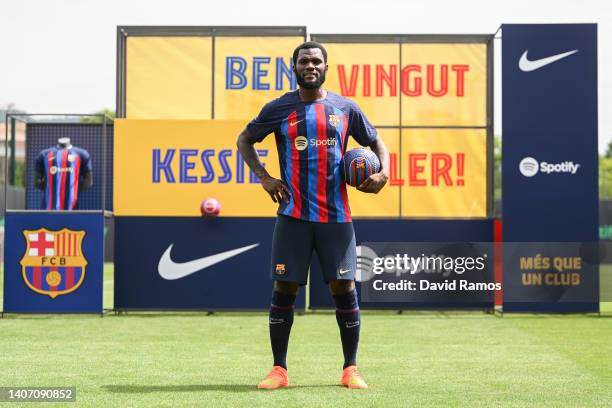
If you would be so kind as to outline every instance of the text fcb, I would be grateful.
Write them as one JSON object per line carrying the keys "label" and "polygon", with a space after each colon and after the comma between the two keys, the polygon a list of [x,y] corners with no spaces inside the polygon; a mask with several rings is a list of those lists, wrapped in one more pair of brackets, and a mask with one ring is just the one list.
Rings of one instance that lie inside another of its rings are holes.
{"label": "text fcb", "polygon": [[84,281],[87,262],[82,252],[82,243],[85,236],[85,231],[75,231],[65,228],[59,231],[54,231],[43,228],[36,230],[24,230],[23,232],[26,242],[25,254],[21,260],[23,278],[27,286],[34,292],[51,297],[53,299],[60,295],[66,295],[77,290]]}
{"label": "text fcb", "polygon": [[200,209],[202,216],[207,217],[215,217],[220,214],[221,205],[215,198],[209,198],[201,202]]}
{"label": "text fcb", "polygon": [[366,180],[371,175],[378,172],[380,169],[380,163],[376,155],[370,150],[363,148],[358,148],[347,151],[342,160],[342,171],[345,182],[353,187],[358,186]]}

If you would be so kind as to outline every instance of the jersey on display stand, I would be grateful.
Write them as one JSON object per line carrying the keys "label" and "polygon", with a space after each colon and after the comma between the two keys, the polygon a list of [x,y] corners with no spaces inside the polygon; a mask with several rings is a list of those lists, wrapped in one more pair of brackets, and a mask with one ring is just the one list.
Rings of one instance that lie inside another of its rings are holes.
{"label": "jersey on display stand", "polygon": [[92,167],[90,155],[86,150],[71,145],[69,138],[60,138],[56,146],[43,150],[38,157],[36,163],[36,175],[35,179],[36,187],[44,191],[41,209],[48,210],[73,210],[78,208],[78,193],[92,186]]}

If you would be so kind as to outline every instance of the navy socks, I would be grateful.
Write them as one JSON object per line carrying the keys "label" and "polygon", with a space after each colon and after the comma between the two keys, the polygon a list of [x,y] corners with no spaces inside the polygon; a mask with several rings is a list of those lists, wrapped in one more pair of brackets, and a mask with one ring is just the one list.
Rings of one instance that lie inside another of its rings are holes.
{"label": "navy socks", "polygon": [[294,311],[294,304],[296,296],[275,291],[274,290],[269,315],[269,325],[271,345],[274,358],[274,365],[282,367],[286,369],[286,360],[290,331],[293,323]]}
{"label": "navy socks", "polygon": [[344,357],[344,368],[352,365],[356,365],[356,358],[358,346],[360,329],[360,315],[356,290],[347,293],[333,296],[336,306],[336,317],[340,332],[341,339]]}
{"label": "navy socks", "polygon": [[[292,295],[274,291],[269,316],[269,325],[271,345],[274,358],[274,365],[287,368],[286,360],[289,338],[294,316],[294,304],[296,297]],[[360,329],[360,315],[356,291],[354,290],[345,294],[335,295],[333,297],[336,304],[336,317],[339,328],[344,357],[344,368],[352,365],[356,365],[356,358],[358,346]]]}

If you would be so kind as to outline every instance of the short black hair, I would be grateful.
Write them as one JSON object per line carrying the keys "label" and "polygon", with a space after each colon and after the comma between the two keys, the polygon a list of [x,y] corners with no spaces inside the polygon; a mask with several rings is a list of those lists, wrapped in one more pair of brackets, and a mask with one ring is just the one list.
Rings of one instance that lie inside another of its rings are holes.
{"label": "short black hair", "polygon": [[320,49],[322,53],[324,58],[324,62],[327,63],[327,52],[324,46],[321,44],[317,42],[312,41],[308,41],[303,43],[296,48],[295,49],[293,53],[293,61],[294,67],[297,63],[297,58],[300,50],[305,49],[312,49],[316,48]]}

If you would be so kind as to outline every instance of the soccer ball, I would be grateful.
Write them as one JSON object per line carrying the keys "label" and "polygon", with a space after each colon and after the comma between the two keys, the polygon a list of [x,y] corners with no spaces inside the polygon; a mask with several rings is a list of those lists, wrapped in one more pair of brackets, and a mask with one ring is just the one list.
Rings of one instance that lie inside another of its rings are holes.
{"label": "soccer ball", "polygon": [[202,201],[200,206],[200,210],[203,217],[216,217],[220,212],[221,207],[219,202],[213,198],[209,198]]}
{"label": "soccer ball", "polygon": [[368,149],[362,148],[357,148],[346,152],[342,159],[341,166],[342,175],[346,183],[354,187],[358,186],[371,175],[380,171],[380,163],[375,153]]}

